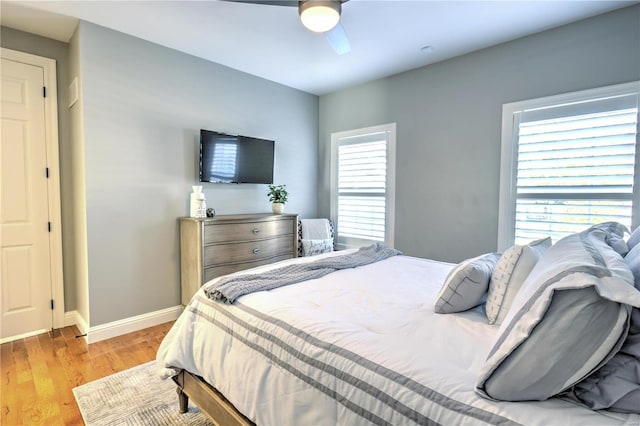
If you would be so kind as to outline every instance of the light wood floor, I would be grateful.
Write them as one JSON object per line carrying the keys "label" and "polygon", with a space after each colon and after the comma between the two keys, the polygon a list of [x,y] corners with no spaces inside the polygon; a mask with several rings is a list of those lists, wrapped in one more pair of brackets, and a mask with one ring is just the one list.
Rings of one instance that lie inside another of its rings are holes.
{"label": "light wood floor", "polygon": [[82,425],[83,421],[72,393],[74,387],[153,360],[159,344],[171,326],[172,322],[88,345],[83,338],[76,338],[80,333],[75,326],[0,345],[1,374],[0,395],[2,412],[0,424],[4,426],[25,425]]}

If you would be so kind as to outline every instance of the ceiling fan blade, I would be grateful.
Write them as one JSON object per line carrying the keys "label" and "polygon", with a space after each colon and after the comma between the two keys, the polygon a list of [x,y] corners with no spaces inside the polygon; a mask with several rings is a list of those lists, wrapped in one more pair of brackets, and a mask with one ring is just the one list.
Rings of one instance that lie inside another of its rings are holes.
{"label": "ceiling fan blade", "polygon": [[[349,39],[341,23],[339,21],[334,28],[324,33],[328,42],[337,54],[342,55],[350,52],[351,50]],[[294,6],[298,7],[300,3],[298,1],[290,0],[221,0],[221,1],[241,3],[256,4],[280,6]],[[344,3],[350,0],[333,0],[337,2]]]}
{"label": "ceiling fan blade", "polygon": [[337,53],[340,55],[348,53],[351,51],[350,43],[344,28],[339,21],[336,26],[328,32],[324,33],[326,38],[328,42],[335,51]]}
{"label": "ceiling fan blade", "polygon": [[222,0],[222,1],[242,3],[259,4],[265,5],[284,6],[293,6],[298,7],[298,1],[290,0],[279,0],[281,1],[275,0]]}

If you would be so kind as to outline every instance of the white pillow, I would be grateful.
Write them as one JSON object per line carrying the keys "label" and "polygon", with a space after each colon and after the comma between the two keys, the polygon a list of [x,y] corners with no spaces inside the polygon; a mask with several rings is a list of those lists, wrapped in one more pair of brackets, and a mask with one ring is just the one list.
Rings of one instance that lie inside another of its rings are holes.
{"label": "white pillow", "polygon": [[490,324],[501,324],[505,317],[518,291],[533,268],[542,255],[551,245],[551,238],[548,237],[543,239],[533,241],[527,245],[515,245],[506,250],[499,259],[493,272],[491,277],[486,305],[486,314]]}
{"label": "white pillow", "polygon": [[487,292],[491,275],[500,256],[500,253],[488,253],[477,257],[465,260],[456,266],[448,275],[438,295],[435,305],[434,312],[444,314],[466,311],[479,305],[483,302]]}

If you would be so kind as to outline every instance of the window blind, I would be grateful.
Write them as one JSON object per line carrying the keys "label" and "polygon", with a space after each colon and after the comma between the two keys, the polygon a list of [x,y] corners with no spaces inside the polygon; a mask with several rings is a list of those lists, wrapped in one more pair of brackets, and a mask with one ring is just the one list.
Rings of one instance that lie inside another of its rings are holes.
{"label": "window blind", "polygon": [[378,241],[385,241],[385,217],[387,162],[387,141],[385,133],[376,135],[368,135],[364,138],[352,138],[340,140],[338,144],[338,179],[337,183],[338,201],[338,240],[351,238]]}
{"label": "window blind", "polygon": [[515,240],[520,244],[535,239],[550,236],[556,240],[570,233],[582,230],[589,225],[611,220],[631,226],[637,131],[637,97],[628,95],[609,99],[604,99],[525,112],[519,116],[517,162]]}

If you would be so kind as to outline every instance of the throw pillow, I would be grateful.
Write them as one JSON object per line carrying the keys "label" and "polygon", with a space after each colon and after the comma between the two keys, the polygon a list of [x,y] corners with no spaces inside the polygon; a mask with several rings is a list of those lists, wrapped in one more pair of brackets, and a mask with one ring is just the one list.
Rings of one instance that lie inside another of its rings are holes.
{"label": "throw pillow", "polygon": [[321,254],[331,252],[333,251],[333,239],[329,238],[329,239],[301,239],[302,249],[302,256],[309,256]]}
{"label": "throw pillow", "polygon": [[499,259],[491,277],[486,306],[486,314],[490,324],[501,324],[514,298],[522,284],[544,252],[551,246],[551,239],[548,237],[543,239],[537,240],[532,242],[527,245],[515,245],[506,250]]}
{"label": "throw pillow", "polygon": [[488,253],[474,258],[465,260],[456,266],[449,274],[445,280],[436,300],[435,307],[435,312],[445,314],[465,311],[479,305],[483,302],[487,292],[491,275],[500,256],[500,253]]}
{"label": "throw pillow", "polygon": [[630,250],[636,246],[640,243],[640,226],[638,226],[631,234],[627,241],[628,249]]}
{"label": "throw pillow", "polygon": [[625,262],[630,269],[634,277],[634,284],[637,289],[640,290],[640,245],[635,245],[624,258]]}

